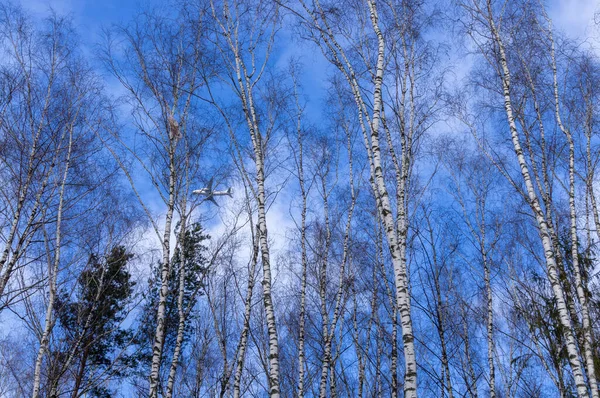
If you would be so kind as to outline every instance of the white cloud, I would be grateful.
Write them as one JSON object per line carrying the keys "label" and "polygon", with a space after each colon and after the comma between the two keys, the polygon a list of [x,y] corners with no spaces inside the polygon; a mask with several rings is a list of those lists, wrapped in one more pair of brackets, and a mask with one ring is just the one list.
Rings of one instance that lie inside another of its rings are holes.
{"label": "white cloud", "polygon": [[555,0],[550,4],[549,13],[555,27],[564,32],[571,38],[577,41],[584,42],[591,46],[598,47],[594,42],[600,43],[600,31],[594,20],[595,13],[600,12],[600,3],[596,0]]}

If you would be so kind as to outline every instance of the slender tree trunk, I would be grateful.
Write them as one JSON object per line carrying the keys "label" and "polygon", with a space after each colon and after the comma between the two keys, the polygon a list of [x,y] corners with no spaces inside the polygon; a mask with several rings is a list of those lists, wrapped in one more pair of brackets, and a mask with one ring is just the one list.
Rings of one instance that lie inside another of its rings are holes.
{"label": "slender tree trunk", "polygon": [[398,394],[398,336],[397,338],[398,330],[398,315],[397,306],[394,305],[392,309],[392,321],[391,350],[391,362],[390,369],[391,385],[391,389],[390,398],[397,398]]}
{"label": "slender tree trunk", "polygon": [[325,240],[323,250],[320,256],[321,257],[319,273],[319,285],[320,311],[322,320],[321,327],[322,338],[324,345],[324,351],[322,360],[320,381],[319,388],[319,398],[325,398],[327,394],[327,386],[329,367],[331,359],[331,344],[335,331],[333,324],[331,330],[329,330],[329,315],[327,309],[326,295],[327,281],[327,272],[329,256],[329,252],[331,244],[331,232],[329,216],[329,192],[325,183],[326,177],[329,171],[329,166],[327,162],[325,173],[321,176],[321,184],[323,199],[323,213],[325,228]]}
{"label": "slender tree trunk", "polygon": [[65,189],[70,166],[73,140],[73,126],[69,127],[69,141],[66,161],[61,183],[58,208],[57,213],[56,232],[54,258],[48,270],[49,274],[48,278],[49,282],[49,300],[46,310],[45,321],[45,325],[35,363],[32,398],[38,398],[40,393],[42,362],[48,348],[50,337],[54,323],[53,314],[57,288],[57,276],[59,268],[62,236],[61,231]]}
{"label": "slender tree trunk", "polygon": [[261,250],[261,256],[263,271],[263,299],[266,315],[266,319],[269,338],[269,394],[271,398],[279,398],[280,394],[279,383],[279,359],[278,336],[274,309],[271,290],[272,282],[269,247],[268,243],[266,217],[266,199],[264,183],[264,169],[262,149],[262,143],[259,138],[255,147],[255,151],[257,175],[256,179],[257,183],[258,203],[258,221],[259,239]]}
{"label": "slender tree trunk", "polygon": [[[4,264],[8,259],[8,253],[11,249],[8,242],[12,242],[14,239],[14,233],[11,226],[11,232],[10,232],[6,250],[3,256],[6,254],[6,258],[0,259],[0,272],[2,269],[2,264],[7,265],[0,277],[0,297],[2,297],[10,279],[13,270],[24,248],[26,248],[33,237],[33,232],[28,239],[25,233],[23,233],[17,242],[12,258],[8,262],[8,264]],[[54,167],[51,165],[47,174],[42,183],[42,185],[36,196],[36,200],[26,223],[26,229],[34,225],[34,221],[38,215],[41,202],[42,196],[49,181],[50,176]],[[18,223],[18,219],[21,216],[15,216],[15,227]]]}
{"label": "slender tree trunk", "polygon": [[[490,391],[490,398],[496,398],[495,379],[494,352],[495,352],[494,331],[493,293],[491,283],[491,273],[489,260],[485,245],[486,240],[485,223],[485,219],[482,219],[482,223],[480,227],[480,249],[484,270],[484,282],[486,294],[486,330],[487,334],[486,338],[487,342],[487,357],[489,372],[489,379],[488,383]],[[482,203],[482,206],[485,210],[485,206]]]}
{"label": "slender tree trunk", "polygon": [[554,42],[550,25],[549,30],[549,34],[551,45],[551,60],[553,73],[555,112],[556,120],[559,127],[568,140],[569,148],[569,166],[568,170],[569,178],[569,196],[571,251],[572,261],[575,278],[576,290],[581,310],[583,333],[583,348],[588,380],[593,398],[599,398],[599,393],[594,361],[592,331],[589,308],[581,274],[579,259],[579,249],[577,231],[577,222],[575,196],[575,146],[573,137],[571,133],[563,124],[560,114],[560,105],[558,87],[557,69]]}
{"label": "slender tree trunk", "polygon": [[[222,28],[234,57],[236,75],[240,99],[252,142],[256,175],[257,222],[258,236],[260,246],[263,275],[263,301],[266,317],[269,351],[268,356],[269,370],[268,374],[269,394],[270,398],[280,398],[280,386],[279,353],[278,336],[275,313],[272,297],[272,279],[266,217],[265,166],[264,145],[257,118],[253,94],[253,89],[257,81],[252,81],[247,71],[246,66],[242,58],[238,44],[237,29],[229,25],[232,17],[227,1],[224,7],[224,13],[227,26],[221,25]],[[254,56],[253,49],[251,49],[252,56]]]}
{"label": "slender tree trunk", "polygon": [[[180,249],[182,253],[181,257],[179,273],[177,306],[179,319],[176,340],[175,347],[170,367],[166,391],[166,398],[172,398],[174,385],[179,359],[181,352],[186,324],[187,313],[184,307],[185,289],[186,274],[185,255],[185,246],[186,223],[187,220],[184,214],[181,224],[179,235],[179,241]],[[182,212],[186,213],[186,201],[184,198],[182,206]]]}
{"label": "slender tree trunk", "polygon": [[388,193],[383,175],[379,142],[379,127],[382,105],[382,89],[384,66],[384,56],[385,48],[383,35],[378,26],[378,17],[374,0],[369,0],[369,7],[372,23],[378,39],[378,50],[373,107],[373,119],[371,125],[371,142],[374,178],[379,198],[381,216],[384,226],[394,268],[397,306],[400,313],[403,335],[405,363],[404,392],[406,398],[417,398],[417,367],[412,326],[410,298],[408,283],[407,269],[405,259],[405,239],[399,242],[393,217]]}
{"label": "slender tree trunk", "polygon": [[71,398],[77,398],[79,395],[79,391],[81,387],[83,380],[88,354],[88,350],[86,349],[83,354],[80,363],[76,376],[72,394],[71,393]]}
{"label": "slender tree trunk", "polygon": [[[349,176],[351,196],[351,201],[346,222],[344,238],[341,264],[339,272],[338,286],[335,303],[333,317],[331,321],[329,329],[327,331],[327,320],[323,322],[325,342],[323,361],[321,374],[320,389],[320,398],[326,398],[328,373],[330,371],[331,381],[330,390],[335,392],[335,376],[332,367],[332,346],[335,336],[337,324],[342,315],[343,307],[344,280],[346,272],[346,265],[350,256],[349,249],[350,238],[352,223],[352,219],[356,201],[353,178],[353,164],[350,139],[348,142],[348,154]],[[331,237],[330,233],[327,197],[326,187],[323,181],[324,199],[324,207],[327,232],[325,250],[329,251],[329,244]],[[322,311],[323,315],[328,321],[328,315],[325,308],[324,286],[322,285],[321,289]],[[327,275],[321,275],[322,278]]]}
{"label": "slender tree trunk", "polygon": [[307,271],[308,261],[306,243],[306,224],[307,202],[307,195],[304,183],[303,160],[303,148],[300,136],[298,139],[299,145],[298,149],[299,153],[298,168],[299,166],[299,181],[301,189],[302,200],[301,221],[301,281],[300,302],[299,325],[298,360],[298,398],[303,398],[305,390],[305,365],[306,361],[305,356],[305,329],[306,307]]}
{"label": "slender tree trunk", "polygon": [[[40,137],[47,122],[46,118],[48,114],[53,94],[52,90],[55,79],[57,57],[53,52],[52,57],[52,65],[42,111],[40,115],[40,121],[35,128],[34,115],[30,114],[30,125],[32,129],[33,139],[27,162],[27,173],[23,183],[19,188],[18,195],[18,199],[10,229],[0,261],[0,297],[2,297],[11,275],[14,266],[19,256],[19,249],[23,240],[21,239],[13,255],[13,259],[9,261],[10,254],[12,250],[12,246],[17,233],[19,223],[29,189],[34,176],[36,158],[39,154]],[[31,212],[26,227],[31,226],[38,212],[39,202],[43,193],[54,166],[56,159],[53,162],[50,166],[41,187],[36,196],[36,202]],[[31,88],[31,82],[28,80],[27,101],[28,108],[32,107]],[[24,62],[20,61],[21,67],[26,68]],[[29,71],[24,73],[30,80]],[[6,269],[4,268],[8,261],[8,265]]]}
{"label": "slender tree trunk", "polygon": [[382,397],[382,367],[383,345],[383,335],[381,321],[378,316],[376,317],[377,323],[377,330],[376,347],[375,370],[375,374],[373,386],[373,397]]}
{"label": "slender tree trunk", "polygon": [[501,70],[501,76],[503,88],[504,104],[514,148],[525,184],[530,204],[537,222],[544,250],[549,280],[555,297],[560,320],[564,330],[567,350],[579,398],[588,398],[588,392],[579,355],[568,308],[566,304],[565,294],[560,283],[553,245],[547,221],[539,204],[539,200],[534,188],[520,142],[519,136],[515,121],[510,90],[510,75],[503,42],[496,27],[492,14],[490,0],[488,0],[488,21],[493,39],[499,51],[498,63]]}
{"label": "slender tree trunk", "polygon": [[159,299],[156,318],[157,323],[155,331],[150,374],[149,379],[149,398],[158,398],[158,392],[162,354],[165,338],[166,303],[169,290],[168,286],[170,270],[170,244],[171,230],[175,201],[175,188],[176,180],[174,139],[169,139],[169,193],[165,223],[162,244],[163,253],[161,267],[161,286],[159,292]]}
{"label": "slender tree trunk", "polygon": [[494,343],[494,335],[493,330],[494,326],[493,305],[493,295],[491,285],[490,267],[487,261],[487,256],[484,249],[482,254],[484,263],[484,280],[486,292],[486,308],[487,318],[486,322],[487,336],[487,356],[489,371],[489,380],[490,398],[496,398],[495,383],[495,378],[494,355],[495,350]]}
{"label": "slender tree trunk", "polygon": [[586,181],[592,216],[593,218],[596,231],[596,236],[599,242],[600,240],[600,216],[598,210],[597,201],[595,195],[595,191],[593,186],[595,173],[594,166],[592,160],[592,148],[591,150],[592,132],[591,122],[593,115],[593,110],[589,110],[586,125],[586,160],[588,173]]}
{"label": "slender tree trunk", "polygon": [[296,121],[297,143],[297,155],[296,162],[297,164],[298,178],[302,200],[300,233],[301,247],[301,280],[299,318],[298,357],[298,381],[297,394],[298,398],[303,398],[305,393],[305,365],[306,361],[305,354],[306,291],[307,287],[307,270],[308,262],[306,237],[307,204],[308,194],[305,183],[304,166],[304,156],[303,135],[301,123],[302,117],[302,107],[300,107],[296,76],[293,72],[292,76],[294,83],[294,96],[296,107],[298,113]]}
{"label": "slender tree trunk", "polygon": [[473,366],[473,361],[471,355],[471,347],[468,328],[469,324],[467,315],[466,310],[466,303],[462,303],[461,307],[463,322],[464,345],[465,353],[465,358],[467,365],[467,369],[470,380],[467,385],[467,391],[471,398],[478,398],[477,385],[477,378]]}
{"label": "slender tree trunk", "polygon": [[311,17],[317,29],[322,40],[322,48],[331,52],[331,61],[342,72],[350,87],[356,103],[359,121],[370,167],[371,185],[377,204],[378,211],[383,223],[393,266],[395,283],[395,294],[401,322],[405,364],[404,391],[406,398],[417,398],[417,368],[411,314],[410,294],[408,284],[407,268],[405,258],[406,236],[399,236],[394,219],[388,192],[384,178],[381,157],[381,150],[379,140],[379,134],[383,103],[382,93],[385,47],[384,37],[379,26],[378,16],[375,2],[371,0],[367,2],[372,25],[377,37],[377,58],[374,76],[373,109],[373,117],[369,118],[368,107],[362,95],[361,88],[354,70],[342,47],[336,39],[324,15],[324,11],[319,1],[315,0],[317,11],[313,11],[303,0],[300,4]]}
{"label": "slender tree trunk", "polygon": [[[61,369],[57,373],[57,377],[53,380],[51,390],[50,396],[53,397],[58,395],[58,387],[60,379],[65,372],[68,371],[72,362],[75,358],[79,351],[80,346],[86,337],[92,322],[94,315],[96,315],[96,303],[100,302],[101,297],[103,293],[106,279],[106,269],[103,269],[99,280],[94,282],[97,284],[97,288],[92,307],[87,315],[80,335],[70,349],[66,361],[61,365]],[[76,397],[81,386],[86,365],[87,358],[89,354],[89,348],[90,344],[93,344],[93,341],[87,341],[83,347],[84,351],[79,368],[73,393],[73,398]]]}
{"label": "slender tree trunk", "polygon": [[265,310],[269,344],[268,362],[269,366],[269,397],[274,398],[280,398],[279,374],[279,354],[278,335],[274,307],[272,299],[272,281],[270,255],[268,241],[266,215],[266,204],[264,158],[264,146],[258,126],[252,90],[254,83],[249,80],[244,63],[235,45],[233,48],[235,59],[236,73],[243,107],[253,146],[257,188],[256,193],[258,216],[257,224],[263,274],[263,302]]}
{"label": "slender tree trunk", "polygon": [[247,342],[250,329],[250,323],[254,285],[254,277],[258,260],[259,250],[257,236],[253,235],[253,256],[249,269],[247,290],[246,294],[244,314],[244,322],[237,351],[237,358],[234,379],[233,394],[234,398],[239,398],[241,395],[241,381],[247,347]]}
{"label": "slender tree trunk", "polygon": [[445,396],[444,389],[446,389],[449,398],[453,398],[453,392],[447,346],[446,338],[445,334],[446,328],[444,308],[445,304],[442,294],[440,280],[441,267],[437,259],[437,251],[435,245],[435,239],[433,235],[433,230],[428,218],[427,222],[429,225],[429,236],[431,244],[432,254],[431,256],[433,261],[432,276],[434,284],[435,306],[435,314],[437,331],[441,347],[441,353],[442,379],[443,381],[441,395]]}

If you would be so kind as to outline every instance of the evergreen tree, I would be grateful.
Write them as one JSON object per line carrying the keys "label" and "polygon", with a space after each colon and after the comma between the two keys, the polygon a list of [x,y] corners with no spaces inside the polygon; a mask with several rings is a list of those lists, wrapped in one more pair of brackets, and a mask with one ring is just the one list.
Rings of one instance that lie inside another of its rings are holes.
{"label": "evergreen tree", "polygon": [[72,398],[85,393],[93,397],[111,397],[110,391],[99,383],[98,374],[102,379],[108,376],[121,377],[129,364],[129,357],[122,352],[132,339],[132,332],[122,327],[122,323],[125,318],[135,282],[131,281],[131,276],[127,269],[127,265],[132,256],[124,246],[115,246],[104,259],[94,254],[90,255],[86,269],[81,273],[76,285],[77,293],[69,295],[64,290],[59,298],[56,312],[60,327],[64,334],[60,350],[52,356],[61,360],[55,361],[55,377],[51,378],[50,383],[59,383],[61,376],[70,369],[73,376]]}
{"label": "evergreen tree", "polygon": [[[208,261],[206,254],[207,248],[203,243],[211,237],[205,234],[200,223],[196,222],[191,225],[182,236],[171,260],[169,280],[169,292],[167,298],[165,326],[165,341],[163,349],[163,358],[170,358],[174,349],[179,321],[178,306],[178,299],[179,279],[181,268],[185,267],[186,273],[185,277],[183,305],[184,309],[190,309],[186,324],[184,335],[184,343],[189,341],[191,320],[194,316],[193,308],[199,296],[203,294],[202,288],[205,282],[205,278],[209,270]],[[157,306],[160,283],[160,263],[154,267],[152,277],[149,282],[150,287],[143,311],[139,334],[140,354],[138,359],[142,368],[151,362],[151,343],[156,325],[156,319],[155,315]],[[168,365],[160,368],[168,370]],[[182,230],[179,224],[176,229]],[[141,374],[145,374],[143,368]]]}

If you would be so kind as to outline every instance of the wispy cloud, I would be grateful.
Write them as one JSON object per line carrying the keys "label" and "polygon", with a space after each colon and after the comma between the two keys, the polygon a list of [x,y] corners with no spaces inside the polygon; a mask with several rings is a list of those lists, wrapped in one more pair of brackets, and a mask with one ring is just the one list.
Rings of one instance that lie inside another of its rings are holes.
{"label": "wispy cloud", "polygon": [[567,34],[571,39],[585,43],[594,47],[598,50],[598,46],[593,44],[593,42],[598,42],[600,38],[600,30],[594,20],[595,13],[600,12],[600,3],[596,0],[555,0],[550,3],[549,13],[555,27]]}

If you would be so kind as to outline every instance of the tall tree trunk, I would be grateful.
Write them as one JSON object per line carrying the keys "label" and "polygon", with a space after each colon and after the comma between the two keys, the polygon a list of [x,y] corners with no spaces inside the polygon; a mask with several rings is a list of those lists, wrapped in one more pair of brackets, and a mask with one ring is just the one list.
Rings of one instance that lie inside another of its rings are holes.
{"label": "tall tree trunk", "polygon": [[295,71],[296,70],[292,70],[292,77],[294,85],[294,99],[297,112],[296,119],[296,138],[297,146],[293,152],[298,154],[295,158],[297,170],[297,176],[302,200],[300,234],[301,258],[301,281],[299,311],[298,350],[298,379],[297,394],[298,398],[304,398],[305,390],[305,366],[306,362],[305,345],[306,300],[308,258],[307,253],[307,209],[308,193],[305,180],[304,167],[304,152],[302,123],[303,110],[299,98],[297,77]]}
{"label": "tall tree trunk", "polygon": [[[484,264],[484,281],[486,292],[486,328],[487,334],[486,338],[487,342],[487,356],[489,371],[489,379],[488,383],[490,391],[490,398],[496,398],[495,383],[495,378],[494,355],[495,350],[494,335],[493,331],[494,327],[493,300],[493,294],[491,284],[491,276],[490,267],[487,258],[487,254],[484,246],[482,249],[482,256]],[[481,237],[485,243],[485,234]],[[486,233],[482,228],[482,234]]]}
{"label": "tall tree trunk", "polygon": [[471,345],[469,335],[469,324],[468,317],[466,311],[467,304],[463,302],[461,305],[461,309],[463,322],[463,326],[465,357],[469,381],[466,386],[467,392],[471,398],[478,398],[477,385],[477,378],[474,369],[473,364],[473,360],[471,356]]}
{"label": "tall tree trunk", "polygon": [[63,211],[65,189],[70,166],[73,140],[73,128],[72,124],[69,128],[69,137],[68,150],[60,188],[58,209],[57,212],[55,245],[53,261],[49,265],[48,269],[49,293],[49,299],[46,310],[44,330],[42,336],[35,363],[32,398],[38,398],[40,393],[42,363],[45,355],[48,348],[50,337],[54,323],[53,313],[57,290],[57,280],[60,262],[61,244],[62,235],[61,230]]}
{"label": "tall tree trunk", "polygon": [[156,319],[157,322],[155,331],[150,374],[149,377],[149,398],[158,398],[158,393],[162,355],[165,338],[165,326],[167,297],[169,293],[170,259],[171,256],[170,245],[172,222],[175,204],[175,186],[176,182],[175,153],[175,138],[169,139],[169,192],[162,244],[163,253],[161,267],[161,286],[159,292],[159,298]]}
{"label": "tall tree trunk", "polygon": [[175,347],[170,367],[166,390],[165,398],[171,398],[173,394],[174,385],[179,359],[181,352],[186,324],[187,312],[184,307],[185,289],[186,274],[185,255],[185,245],[186,223],[187,219],[185,214],[187,205],[184,197],[182,205],[182,212],[183,216],[181,222],[178,240],[179,248],[182,252],[179,270],[178,293],[177,304],[178,316],[179,318],[177,332]]}
{"label": "tall tree trunk", "polygon": [[488,0],[488,21],[491,34],[499,52],[498,64],[500,68],[504,100],[504,106],[512,138],[514,148],[527,191],[529,202],[537,222],[543,246],[549,280],[555,297],[560,320],[563,327],[567,350],[579,398],[588,398],[588,392],[571,320],[563,289],[560,283],[553,245],[547,221],[541,207],[530,176],[529,167],[526,162],[520,142],[519,134],[516,127],[510,90],[510,83],[511,77],[508,65],[503,42],[497,29],[494,21],[491,6],[491,0]]}
{"label": "tall tree trunk", "polygon": [[257,236],[253,234],[253,256],[250,264],[248,276],[248,282],[245,301],[244,317],[244,321],[237,352],[237,357],[234,378],[233,394],[234,398],[239,398],[241,395],[241,382],[247,346],[248,336],[250,332],[250,322],[252,306],[252,301],[256,268],[258,260],[259,249]]}
{"label": "tall tree trunk", "polygon": [[[325,343],[320,385],[320,398],[326,398],[328,372],[330,372],[331,382],[330,388],[331,394],[335,394],[335,375],[332,366],[332,347],[335,336],[336,328],[343,311],[343,297],[345,284],[346,266],[349,261],[350,254],[349,249],[350,238],[352,223],[352,219],[356,202],[356,198],[354,186],[353,161],[350,136],[347,145],[348,153],[348,164],[349,168],[348,175],[350,187],[351,201],[347,217],[344,235],[342,257],[339,272],[338,287],[334,307],[334,311],[329,330],[327,330],[328,316],[324,302],[324,285],[321,286],[322,314],[326,319],[323,323],[323,332],[325,339]],[[324,181],[322,187],[324,194],[324,211],[326,223],[326,241],[325,250],[328,251],[331,238],[329,223],[328,207],[326,187]],[[326,261],[328,256],[324,256]],[[327,276],[322,274],[322,278]]]}
{"label": "tall tree trunk", "polygon": [[[55,80],[57,56],[52,53],[52,66],[44,99],[44,103],[36,128],[33,113],[29,114],[33,138],[27,160],[27,172],[23,182],[19,187],[18,194],[18,199],[8,235],[5,242],[5,246],[0,259],[0,297],[2,297],[11,275],[15,264],[19,256],[21,247],[25,241],[22,236],[18,243],[16,248],[13,253],[13,258],[9,261],[11,251],[13,251],[13,243],[16,236],[29,189],[34,178],[36,158],[40,155],[40,139],[47,122],[47,118],[53,96],[53,87]],[[40,201],[56,162],[56,157],[48,169],[42,184],[36,196],[36,200],[27,222],[26,228],[32,226],[39,209]],[[27,106],[31,110],[33,100],[31,91],[32,89],[30,71],[24,71],[24,75],[27,76]],[[22,68],[26,68],[26,64],[21,61],[20,64]]]}
{"label": "tall tree trunk", "polygon": [[83,353],[77,373],[76,372],[75,382],[71,396],[71,398],[77,398],[79,395],[79,391],[83,382],[84,373],[86,368],[86,364],[89,350],[85,349],[84,353]]}
{"label": "tall tree trunk", "polygon": [[369,0],[369,7],[372,24],[378,39],[378,47],[373,105],[373,116],[371,126],[371,136],[370,144],[372,151],[372,177],[375,182],[379,199],[379,211],[385,230],[394,268],[397,306],[400,314],[403,336],[405,364],[404,393],[406,398],[417,398],[417,367],[412,324],[410,297],[406,264],[405,260],[406,240],[398,238],[388,193],[385,183],[381,161],[379,138],[379,128],[383,103],[382,96],[382,88],[384,68],[384,57],[385,47],[383,35],[378,24],[378,18],[375,1]]}
{"label": "tall tree trunk", "polygon": [[583,332],[583,355],[586,366],[588,380],[593,398],[599,398],[599,393],[594,361],[592,330],[588,302],[582,279],[579,261],[579,248],[577,232],[577,222],[575,196],[575,145],[573,137],[571,133],[563,124],[560,114],[560,104],[558,86],[557,66],[556,61],[554,41],[551,29],[552,27],[549,21],[549,35],[551,47],[551,60],[553,75],[553,81],[555,109],[555,115],[557,123],[562,133],[566,136],[569,146],[569,165],[568,169],[569,179],[570,230],[572,263],[575,277],[575,281],[577,296],[581,308],[581,312]]}
{"label": "tall tree trunk", "polygon": [[398,234],[383,173],[379,135],[383,104],[382,91],[384,68],[385,46],[384,37],[379,26],[379,20],[375,0],[367,0],[371,23],[377,38],[377,53],[374,77],[373,106],[372,117],[369,116],[367,103],[363,96],[356,72],[330,27],[320,2],[315,0],[316,10],[314,11],[302,0],[301,5],[310,16],[322,40],[321,47],[330,52],[331,61],[341,72],[349,85],[356,103],[359,121],[370,167],[371,185],[377,204],[378,211],[383,223],[390,253],[394,272],[396,304],[400,315],[404,353],[405,370],[404,381],[404,392],[406,398],[417,398],[417,367],[411,313],[411,308],[406,261],[406,236]]}
{"label": "tall tree trunk", "polygon": [[324,350],[321,367],[321,373],[319,387],[319,398],[325,398],[327,394],[327,384],[329,373],[329,369],[331,358],[331,343],[335,334],[335,330],[333,324],[331,330],[329,330],[329,314],[327,308],[327,271],[329,259],[329,253],[331,245],[331,231],[329,213],[329,191],[325,183],[327,175],[329,171],[329,163],[327,162],[325,166],[325,170],[320,177],[323,201],[323,213],[325,233],[325,240],[322,253],[320,255],[319,282],[320,312],[322,321],[321,326],[322,339],[324,346]]}

